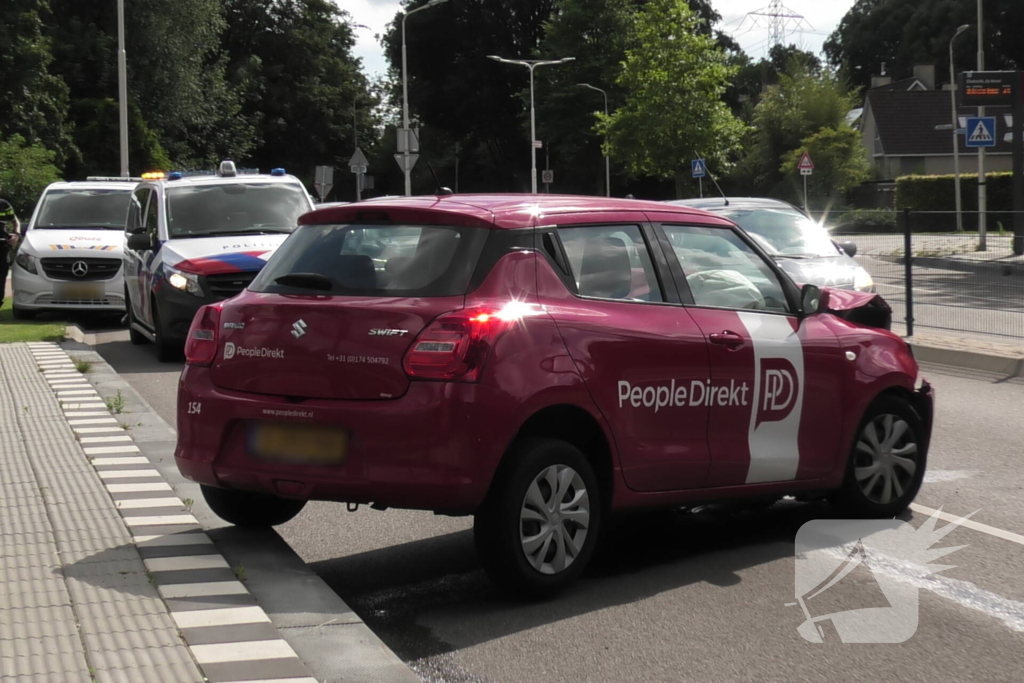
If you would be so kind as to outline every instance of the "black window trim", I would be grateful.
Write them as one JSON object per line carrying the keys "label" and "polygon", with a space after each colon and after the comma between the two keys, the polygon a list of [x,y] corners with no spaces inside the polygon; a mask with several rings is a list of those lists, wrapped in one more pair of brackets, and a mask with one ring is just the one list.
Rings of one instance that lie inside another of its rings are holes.
{"label": "black window trim", "polygon": [[[742,311],[799,318],[800,291],[792,280],[762,248],[739,228],[729,225],[713,225],[681,221],[675,222],[658,221],[652,225],[665,252],[669,255],[670,269],[676,279],[684,306],[714,310]],[[674,226],[724,230],[731,231],[767,264],[770,270],[777,276],[787,300],[789,311],[784,312],[730,308],[703,305],[696,303],[685,277],[685,273],[665,232],[665,226]]]}
{"label": "black window trim", "polygon": [[652,224],[648,221],[635,220],[637,221],[622,221],[587,223],[558,223],[537,228],[538,236],[545,233],[551,234],[559,248],[565,263],[569,265],[569,260],[559,233],[560,229],[587,228],[597,228],[634,226],[638,228],[651,260],[651,264],[656,281],[661,291],[664,301],[641,301],[626,299],[605,298],[581,295],[571,272],[566,273],[557,265],[545,249],[538,245],[538,249],[552,265],[573,296],[581,300],[590,301],[613,302],[626,304],[668,306],[680,307],[681,303],[673,279],[672,286],[668,286],[663,269],[668,261],[661,245],[653,240]]}

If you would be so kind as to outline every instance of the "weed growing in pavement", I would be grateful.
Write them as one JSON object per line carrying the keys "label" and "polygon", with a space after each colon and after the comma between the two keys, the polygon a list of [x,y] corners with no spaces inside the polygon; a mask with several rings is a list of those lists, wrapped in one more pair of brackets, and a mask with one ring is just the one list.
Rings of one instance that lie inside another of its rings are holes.
{"label": "weed growing in pavement", "polygon": [[107,398],[105,401],[108,411],[114,414],[121,414],[125,412],[125,402],[121,390],[118,390],[115,396]]}
{"label": "weed growing in pavement", "polygon": [[186,498],[182,501],[184,506],[189,513],[191,513],[195,501],[191,498]]}
{"label": "weed growing in pavement", "polygon": [[246,571],[244,565],[238,565],[233,568],[234,574],[239,581],[243,583],[247,581],[246,575]]}
{"label": "weed growing in pavement", "polygon": [[155,589],[159,586],[154,574],[150,571],[147,571],[146,574],[149,582]]}
{"label": "weed growing in pavement", "polygon": [[75,359],[74,362],[75,367],[79,372],[84,374],[90,372],[92,369],[93,365],[91,362],[79,359]]}

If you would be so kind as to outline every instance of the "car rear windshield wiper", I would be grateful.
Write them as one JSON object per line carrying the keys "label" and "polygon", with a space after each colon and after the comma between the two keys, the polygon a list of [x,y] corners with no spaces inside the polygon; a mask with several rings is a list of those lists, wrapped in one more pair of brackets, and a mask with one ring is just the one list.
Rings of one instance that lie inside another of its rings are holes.
{"label": "car rear windshield wiper", "polygon": [[329,291],[334,288],[332,281],[328,278],[322,275],[315,273],[290,273],[285,275],[275,278],[274,282],[281,285],[324,291]]}

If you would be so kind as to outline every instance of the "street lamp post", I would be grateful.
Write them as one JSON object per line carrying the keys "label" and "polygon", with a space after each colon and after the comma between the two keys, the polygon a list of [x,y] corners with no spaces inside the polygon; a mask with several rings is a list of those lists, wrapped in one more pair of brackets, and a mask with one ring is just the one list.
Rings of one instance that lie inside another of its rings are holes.
{"label": "street lamp post", "polygon": [[420,11],[434,7],[444,3],[449,0],[431,0],[424,5],[405,13],[402,20],[402,76],[403,98],[403,131],[404,143],[401,150],[403,158],[403,167],[405,187],[405,196],[411,196],[411,169],[409,161],[410,153],[409,114],[407,72],[406,20],[412,15]]}
{"label": "street lamp post", "polygon": [[126,66],[124,0],[117,1],[119,51],[118,52],[119,107],[120,145],[120,176],[126,178],[130,177],[129,166],[128,128]]}
{"label": "street lamp post", "polygon": [[539,66],[550,65],[556,65],[574,61],[575,57],[568,57],[556,60],[512,60],[489,54],[488,58],[503,63],[524,66],[528,68],[530,75],[530,109],[531,131],[531,190],[533,194],[537,194],[536,138],[534,95],[534,69]]}
{"label": "street lamp post", "polygon": [[[608,96],[606,91],[586,83],[579,83],[578,86],[599,92],[604,96],[605,111],[606,119],[609,115],[608,100]],[[610,197],[610,157],[605,153],[605,169],[606,191],[606,196]]]}
{"label": "street lamp post", "polygon": [[[978,147],[978,208],[979,212],[978,221],[979,242],[978,251],[987,251],[987,190],[985,168],[985,147]],[[977,70],[982,72],[985,68],[983,8],[982,0],[977,0],[977,29],[978,39]],[[985,107],[978,107],[978,116],[982,118],[985,114]]]}
{"label": "street lamp post", "polygon": [[950,66],[950,87],[952,111],[952,126],[955,188],[956,226],[958,233],[963,231],[962,216],[961,183],[959,161],[959,123],[957,113],[956,84],[953,48],[953,44],[956,38],[969,29],[970,25],[961,25],[949,42]]}

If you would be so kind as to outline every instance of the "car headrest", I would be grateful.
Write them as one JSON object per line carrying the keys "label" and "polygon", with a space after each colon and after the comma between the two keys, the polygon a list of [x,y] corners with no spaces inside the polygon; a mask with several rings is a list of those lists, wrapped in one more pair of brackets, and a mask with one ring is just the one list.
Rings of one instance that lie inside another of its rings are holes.
{"label": "car headrest", "polygon": [[376,273],[373,262],[370,256],[354,254],[343,254],[336,257],[335,265],[335,278],[342,287],[350,289],[377,289]]}
{"label": "car headrest", "polygon": [[586,240],[582,262],[579,287],[580,295],[621,300],[629,295],[632,285],[632,268],[627,247],[623,239],[615,237],[603,237],[598,239]]}

